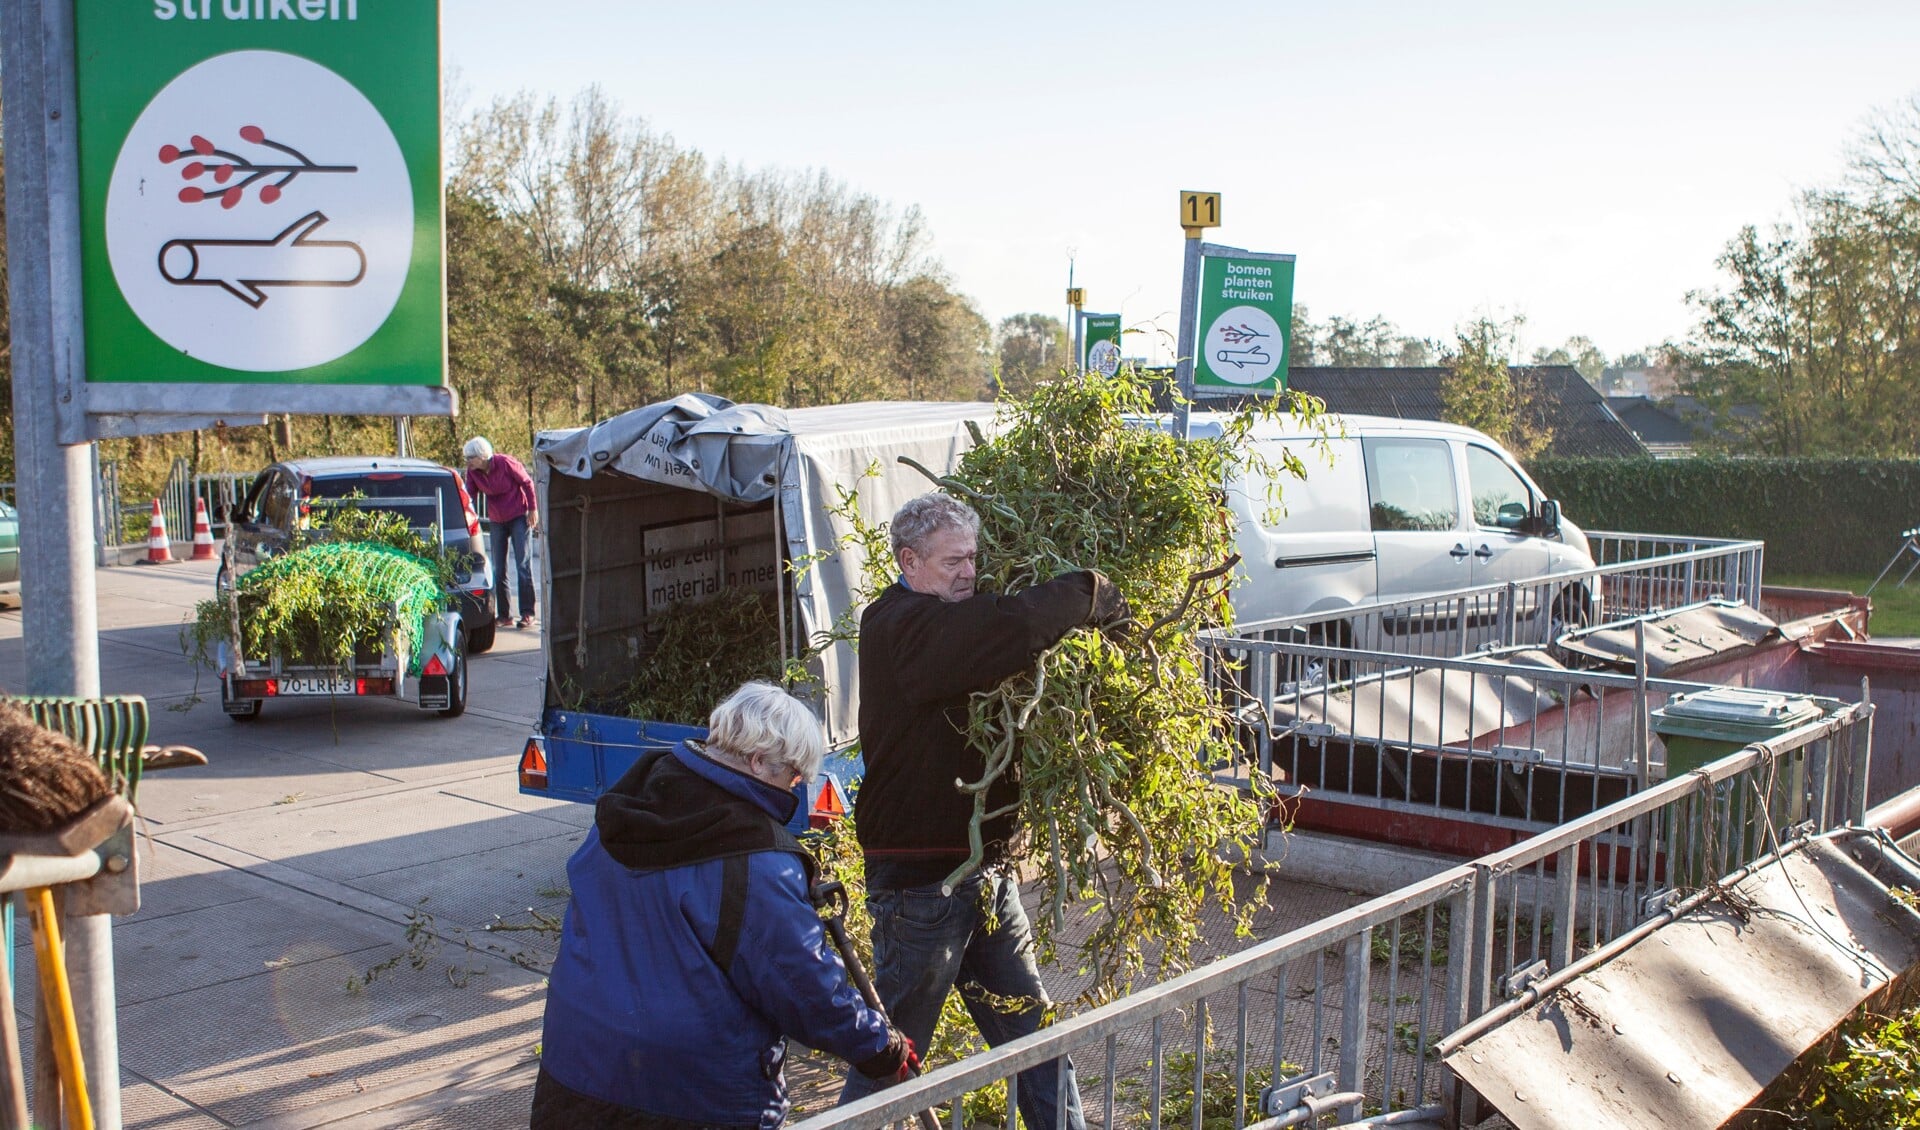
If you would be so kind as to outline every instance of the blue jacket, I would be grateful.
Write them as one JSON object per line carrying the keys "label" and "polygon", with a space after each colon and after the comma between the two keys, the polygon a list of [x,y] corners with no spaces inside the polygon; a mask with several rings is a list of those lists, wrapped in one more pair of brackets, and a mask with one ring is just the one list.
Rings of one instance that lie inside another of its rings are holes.
{"label": "blue jacket", "polygon": [[[571,896],[549,985],[541,1058],[543,1070],[568,1090],[634,1111],[697,1123],[773,1130],[789,1109],[782,1067],[787,1036],[858,1064],[887,1051],[892,1032],[853,989],[808,897],[810,864],[782,827],[797,799],[682,745],[642,759],[598,801],[595,826],[568,863]],[[732,959],[723,971],[712,951],[721,932],[723,874],[729,858],[746,860],[746,896]]]}

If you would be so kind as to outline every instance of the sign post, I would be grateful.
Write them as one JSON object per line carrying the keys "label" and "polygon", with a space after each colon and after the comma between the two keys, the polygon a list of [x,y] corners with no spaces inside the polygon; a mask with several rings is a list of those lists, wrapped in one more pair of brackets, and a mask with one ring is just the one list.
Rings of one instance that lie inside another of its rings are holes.
{"label": "sign post", "polygon": [[1292,254],[1268,254],[1202,243],[1199,248],[1202,263],[1193,378],[1194,391],[1276,393],[1285,390],[1295,258]]}
{"label": "sign post", "polygon": [[1183,263],[1180,316],[1176,363],[1176,381],[1180,398],[1176,406],[1176,431],[1182,440],[1189,438],[1191,402],[1194,393],[1192,352],[1197,315],[1201,259],[1201,239],[1205,228],[1220,226],[1221,218],[1221,198],[1219,193],[1187,190],[1180,193],[1180,221],[1186,241]]}
{"label": "sign post", "polygon": [[85,356],[81,395],[61,416],[62,441],[197,428],[211,419],[285,412],[448,416],[456,407],[446,381],[438,4],[383,4],[352,0],[302,0],[298,5],[157,0],[149,4],[79,4],[69,15],[76,64],[80,277]]}
{"label": "sign post", "polygon": [[1083,331],[1083,314],[1082,309],[1085,299],[1084,288],[1070,286],[1067,290],[1067,299],[1072,319],[1072,354],[1075,364],[1084,372]]}
{"label": "sign post", "polygon": [[[94,551],[92,464],[89,446],[58,436],[59,409],[73,402],[81,380],[82,347],[77,298],[80,253],[75,178],[73,0],[9,0],[0,6],[0,71],[7,155],[6,200],[15,470],[21,514],[20,545],[25,693],[97,697],[100,693]],[[96,1126],[119,1130],[121,1116],[111,918],[98,914],[69,916],[64,923],[68,969]],[[38,1024],[35,1093],[49,1111],[59,1090],[50,1027]]]}
{"label": "sign post", "polygon": [[1079,320],[1081,336],[1084,342],[1083,352],[1077,355],[1083,372],[1096,372],[1108,378],[1118,371],[1122,355],[1121,341],[1122,321],[1120,314],[1081,313]]}

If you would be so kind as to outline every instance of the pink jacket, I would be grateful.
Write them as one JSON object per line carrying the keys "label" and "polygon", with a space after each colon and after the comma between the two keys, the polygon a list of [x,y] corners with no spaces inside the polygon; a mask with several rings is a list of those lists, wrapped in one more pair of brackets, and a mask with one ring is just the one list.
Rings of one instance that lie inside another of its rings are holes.
{"label": "pink jacket", "polygon": [[487,499],[487,516],[493,522],[506,522],[530,513],[536,508],[536,498],[533,483],[523,465],[512,456],[497,452],[483,470],[466,470],[465,481],[470,495],[484,494]]}

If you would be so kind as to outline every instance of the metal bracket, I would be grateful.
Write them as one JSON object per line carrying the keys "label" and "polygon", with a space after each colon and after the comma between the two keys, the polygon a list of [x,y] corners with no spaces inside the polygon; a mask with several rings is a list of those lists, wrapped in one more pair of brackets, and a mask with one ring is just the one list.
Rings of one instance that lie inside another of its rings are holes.
{"label": "metal bracket", "polygon": [[1546,759],[1545,751],[1537,748],[1517,746],[1495,745],[1491,751],[1494,757],[1501,762],[1509,763],[1516,767],[1539,764]]}
{"label": "metal bracket", "polygon": [[1260,1101],[1260,1110],[1271,1116],[1280,1116],[1302,1108],[1306,1098],[1331,1094],[1337,1089],[1335,1072],[1329,1071],[1313,1075],[1295,1076],[1264,1089]]}
{"label": "metal bracket", "polygon": [[1273,735],[1275,738],[1296,737],[1305,738],[1312,741],[1317,741],[1332,737],[1335,733],[1335,727],[1329,723],[1313,722],[1299,722],[1282,729]]}
{"label": "metal bracket", "polygon": [[1640,909],[1642,918],[1650,917],[1661,913],[1680,901],[1681,895],[1677,889],[1661,889],[1641,898]]}
{"label": "metal bracket", "polygon": [[1546,959],[1538,959],[1528,964],[1517,968],[1501,979],[1500,986],[1504,998],[1510,1000],[1517,998],[1530,986],[1546,976],[1549,971],[1549,965]]}

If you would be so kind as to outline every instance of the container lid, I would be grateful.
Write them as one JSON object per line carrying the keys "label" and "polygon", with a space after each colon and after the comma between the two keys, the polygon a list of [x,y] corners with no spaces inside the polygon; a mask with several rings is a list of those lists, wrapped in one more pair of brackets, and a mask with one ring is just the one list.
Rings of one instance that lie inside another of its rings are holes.
{"label": "container lid", "polygon": [[1662,712],[1666,717],[1784,730],[1814,719],[1822,713],[1821,708],[1812,697],[1781,692],[1729,687],[1719,687],[1701,691],[1674,695]]}

